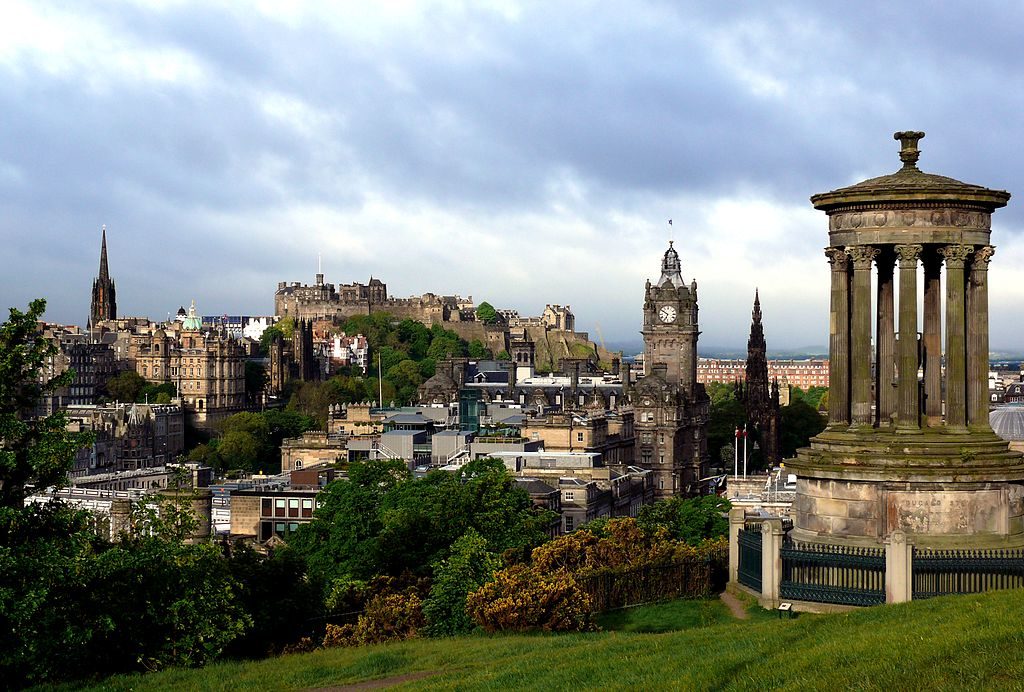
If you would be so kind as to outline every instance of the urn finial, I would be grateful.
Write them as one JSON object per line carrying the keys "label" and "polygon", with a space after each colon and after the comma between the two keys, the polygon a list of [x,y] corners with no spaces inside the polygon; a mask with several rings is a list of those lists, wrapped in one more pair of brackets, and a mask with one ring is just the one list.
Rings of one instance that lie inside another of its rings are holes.
{"label": "urn finial", "polygon": [[904,169],[911,168],[916,169],[916,164],[920,155],[918,144],[919,140],[925,137],[925,133],[921,131],[901,131],[894,133],[894,139],[901,142],[900,158],[904,165]]}

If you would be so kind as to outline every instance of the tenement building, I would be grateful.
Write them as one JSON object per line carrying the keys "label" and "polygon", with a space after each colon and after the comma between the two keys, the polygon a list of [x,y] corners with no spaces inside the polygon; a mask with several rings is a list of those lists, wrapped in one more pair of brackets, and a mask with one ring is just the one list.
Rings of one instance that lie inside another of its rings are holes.
{"label": "tenement building", "polygon": [[654,473],[656,497],[661,498],[681,494],[699,493],[699,481],[706,476],[708,460],[707,445],[707,430],[710,403],[703,384],[697,382],[697,343],[699,335],[696,281],[687,285],[682,278],[680,258],[671,243],[662,260],[661,275],[657,283],[646,282],[643,311],[644,375],[630,392],[634,410],[635,464]]}
{"label": "tenement building", "polygon": [[988,398],[989,333],[988,267],[993,255],[990,225],[992,212],[1008,204],[1009,193],[922,172],[918,167],[920,132],[899,132],[901,168],[898,172],[811,197],[812,204],[829,216],[829,244],[826,252],[831,268],[829,423],[788,466],[798,475],[793,536],[804,541],[874,544],[900,530],[920,547],[1024,546],[1024,458],[993,433],[989,423]]}

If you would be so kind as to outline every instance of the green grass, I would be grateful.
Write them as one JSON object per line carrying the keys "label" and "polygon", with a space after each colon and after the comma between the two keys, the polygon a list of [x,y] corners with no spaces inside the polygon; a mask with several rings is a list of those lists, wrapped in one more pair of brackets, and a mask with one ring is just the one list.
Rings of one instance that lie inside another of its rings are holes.
{"label": "green grass", "polygon": [[[436,674],[404,683],[406,689],[566,689],[573,688],[727,690],[979,690],[1020,689],[1024,684],[1024,590],[937,599],[839,614],[779,620],[769,613],[749,620],[711,624],[713,606],[707,606],[708,624],[658,634],[617,631],[573,635],[477,636],[435,640],[428,639],[357,649],[335,649],[248,663],[226,662],[199,670],[174,670],[150,675],[114,677],[97,688],[111,690],[192,689],[201,690],[266,689],[301,689],[344,684],[423,671]],[[659,605],[676,616],[657,616],[653,607],[624,616],[619,625],[653,627],[673,619],[680,623],[688,606],[677,604]],[[704,611],[699,606],[696,618],[703,624]]]}
{"label": "green grass", "polygon": [[718,598],[710,600],[678,600],[621,609],[601,615],[598,619],[598,624],[603,630],[642,633],[662,633],[709,626],[734,621],[733,617],[726,606]]}

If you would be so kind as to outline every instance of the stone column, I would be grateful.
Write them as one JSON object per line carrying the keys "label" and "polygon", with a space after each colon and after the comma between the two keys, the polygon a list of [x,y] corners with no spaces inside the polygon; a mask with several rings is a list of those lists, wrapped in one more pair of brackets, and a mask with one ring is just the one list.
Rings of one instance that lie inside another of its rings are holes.
{"label": "stone column", "polygon": [[900,279],[899,318],[899,360],[897,426],[903,429],[916,429],[920,426],[918,387],[918,373],[919,359],[917,339],[917,263],[923,246],[916,245],[899,245],[895,248],[899,258]]}
{"label": "stone column", "polygon": [[946,245],[940,251],[945,259],[947,269],[946,294],[946,398],[945,425],[958,431],[966,428],[966,344],[965,321],[966,317],[965,298],[965,263],[973,248],[969,246],[959,245]]}
{"label": "stone column", "polygon": [[971,428],[990,430],[988,413],[989,409],[988,382],[989,356],[989,326],[987,281],[989,261],[994,253],[994,246],[982,246],[976,249],[971,265],[967,290],[968,307],[967,312],[967,393],[968,401],[967,422]]}
{"label": "stone column", "polygon": [[738,583],[739,550],[738,539],[739,531],[743,529],[745,520],[745,509],[741,507],[734,507],[729,510],[729,583]]}
{"label": "stone column", "polygon": [[905,533],[897,528],[884,540],[886,565],[885,573],[886,603],[900,603],[912,600],[912,587],[913,581],[912,566],[913,544],[908,541]]}
{"label": "stone column", "polygon": [[781,551],[784,535],[781,518],[772,517],[762,521],[762,588],[759,602],[764,608],[774,609],[780,604],[780,584],[782,576],[782,566]]}
{"label": "stone column", "polygon": [[924,300],[923,333],[922,338],[924,353],[924,390],[925,398],[924,411],[928,426],[942,426],[942,416],[941,327],[942,323],[941,310],[941,291],[940,276],[942,257],[937,250],[933,249],[922,254],[922,262],[924,266]]}
{"label": "stone column", "polygon": [[851,324],[850,328],[851,336],[850,362],[851,366],[851,412],[852,424],[860,426],[870,425],[872,421],[871,370],[871,267],[880,250],[870,246],[855,246],[847,249],[853,263]]}
{"label": "stone column", "polygon": [[849,320],[849,258],[842,248],[826,248],[825,252],[831,267],[830,348],[829,374],[830,380],[829,411],[829,425],[847,425],[850,421],[849,385],[850,370],[849,351],[850,344]]}
{"label": "stone column", "polygon": [[879,426],[889,426],[896,407],[896,391],[894,385],[894,292],[893,288],[894,270],[893,266],[894,256],[891,248],[887,248],[879,254],[877,261],[878,275],[877,291],[876,342],[876,378],[875,383],[876,421]]}

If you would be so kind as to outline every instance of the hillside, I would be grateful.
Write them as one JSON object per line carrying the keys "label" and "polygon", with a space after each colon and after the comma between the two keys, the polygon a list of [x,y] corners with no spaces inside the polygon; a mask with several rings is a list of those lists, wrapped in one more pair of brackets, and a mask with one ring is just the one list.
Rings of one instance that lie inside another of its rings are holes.
{"label": "hillside", "polygon": [[444,640],[422,640],[358,649],[335,649],[250,663],[222,663],[199,670],[176,670],[144,676],[123,676],[109,680],[97,689],[306,689],[383,679],[415,689],[560,689],[586,687],[612,689],[853,689],[876,690],[915,689],[1019,689],[1024,676],[1024,628],[1020,625],[1024,591],[1006,591],[977,596],[951,597],[825,616],[804,615],[782,621],[762,612],[759,617],[659,634],[635,634],[623,630],[579,635],[475,636]]}

